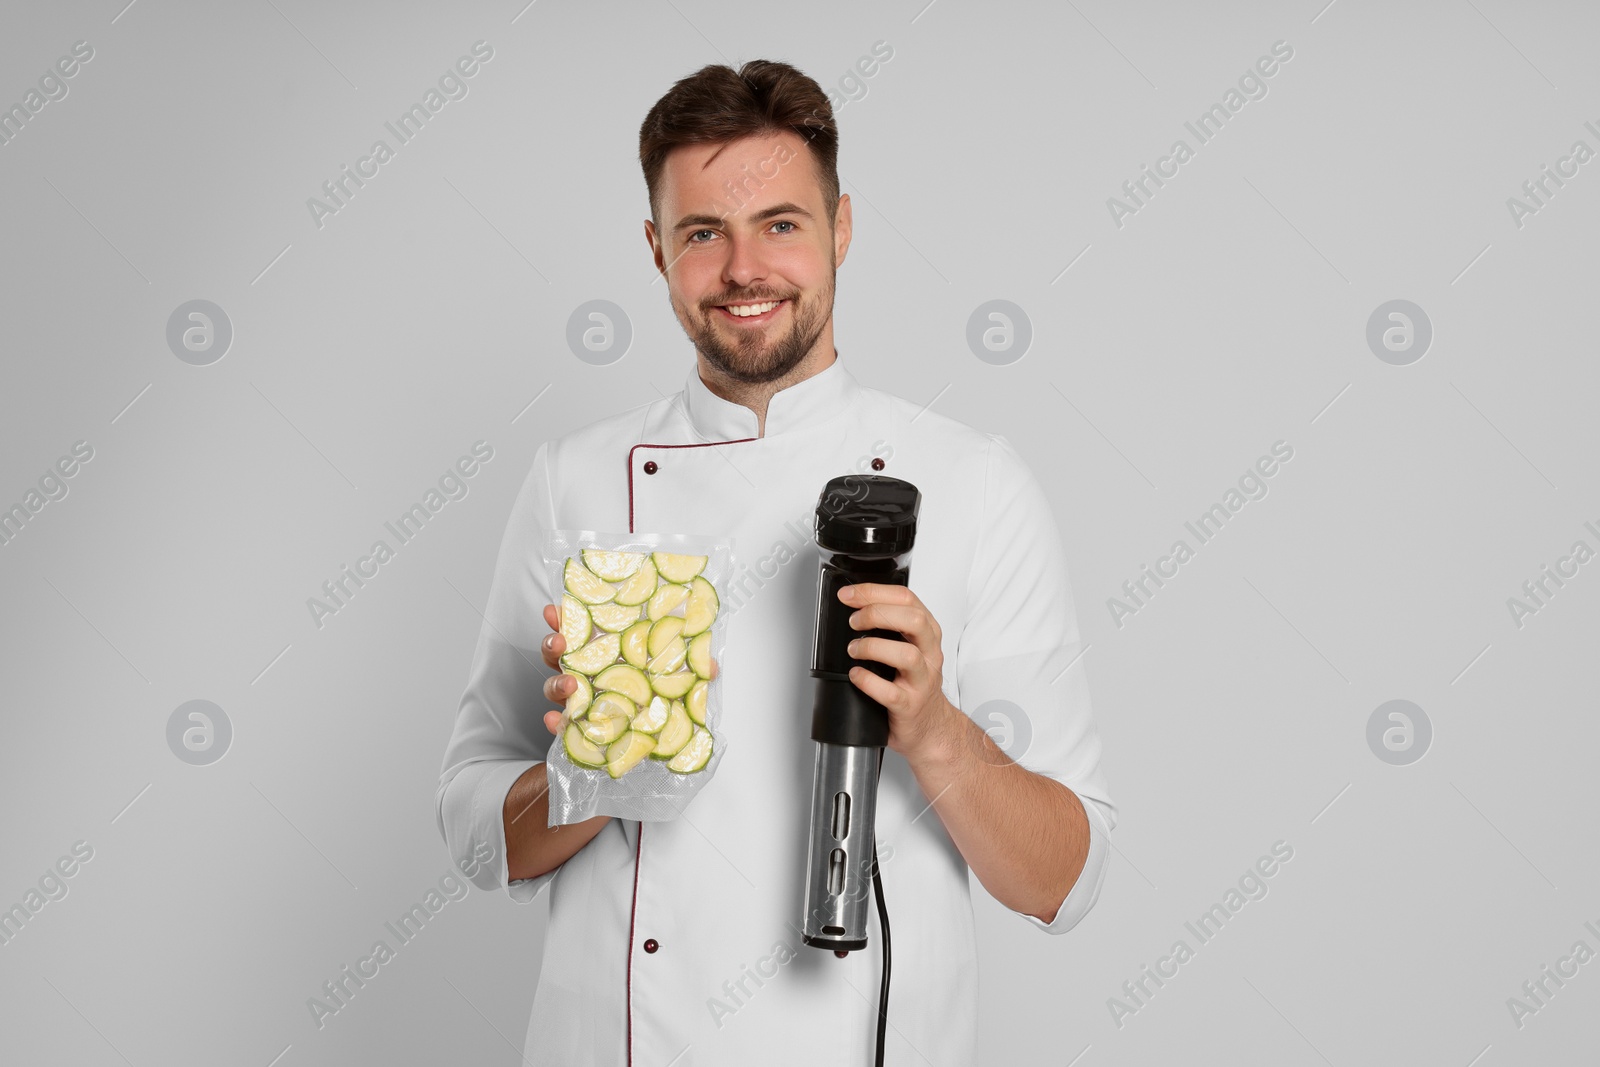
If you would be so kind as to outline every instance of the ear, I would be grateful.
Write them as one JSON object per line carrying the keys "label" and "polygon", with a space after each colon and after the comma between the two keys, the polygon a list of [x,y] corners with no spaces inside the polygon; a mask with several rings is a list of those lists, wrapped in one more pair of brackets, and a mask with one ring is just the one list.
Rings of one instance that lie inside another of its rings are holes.
{"label": "ear", "polygon": [[652,257],[657,270],[665,281],[666,277],[666,270],[663,250],[656,236],[654,221],[647,218],[644,222],[645,237],[652,250]]}
{"label": "ear", "polygon": [[852,237],[852,205],[848,194],[842,194],[837,208],[834,227],[835,259],[835,266],[843,265]]}

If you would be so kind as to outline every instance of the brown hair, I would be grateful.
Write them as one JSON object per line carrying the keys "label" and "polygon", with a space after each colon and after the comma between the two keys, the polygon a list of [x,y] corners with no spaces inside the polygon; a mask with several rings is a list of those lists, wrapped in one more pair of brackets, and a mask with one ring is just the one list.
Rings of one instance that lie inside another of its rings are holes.
{"label": "brown hair", "polygon": [[688,145],[723,143],[766,132],[791,131],[803,139],[810,148],[831,226],[841,196],[837,168],[838,132],[829,97],[812,78],[786,62],[751,59],[737,70],[725,65],[708,65],[675,83],[651,108],[640,128],[640,161],[644,172],[652,216],[659,228],[658,189],[666,158],[673,149]]}

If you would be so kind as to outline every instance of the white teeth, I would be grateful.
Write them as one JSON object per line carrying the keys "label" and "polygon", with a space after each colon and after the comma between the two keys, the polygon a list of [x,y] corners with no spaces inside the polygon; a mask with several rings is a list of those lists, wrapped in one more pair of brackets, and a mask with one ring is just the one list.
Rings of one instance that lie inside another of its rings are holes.
{"label": "white teeth", "polygon": [[747,305],[726,305],[725,310],[738,317],[747,317],[762,314],[777,307],[781,301],[771,301],[766,303]]}

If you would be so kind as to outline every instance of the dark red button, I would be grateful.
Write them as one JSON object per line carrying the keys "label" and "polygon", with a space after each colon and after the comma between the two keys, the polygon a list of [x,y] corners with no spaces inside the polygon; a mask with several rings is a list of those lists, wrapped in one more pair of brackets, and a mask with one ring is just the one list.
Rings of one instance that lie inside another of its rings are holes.
{"label": "dark red button", "polygon": [[871,462],[872,469],[879,471],[883,470],[886,462],[880,457],[875,457]]}
{"label": "dark red button", "polygon": [[644,950],[648,953],[654,953],[659,949],[659,944],[656,939],[651,938],[646,940],[643,945]]}
{"label": "dark red button", "polygon": [[643,466],[644,473],[652,475],[658,471],[658,465],[653,461],[646,461]]}

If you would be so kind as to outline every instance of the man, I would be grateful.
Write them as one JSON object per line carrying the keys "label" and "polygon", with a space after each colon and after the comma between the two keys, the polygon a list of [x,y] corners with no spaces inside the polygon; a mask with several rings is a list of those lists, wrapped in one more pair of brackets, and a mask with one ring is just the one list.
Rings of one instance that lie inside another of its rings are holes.
{"label": "man", "polygon": [[[1070,930],[1096,901],[1116,815],[1102,777],[1061,544],[1048,501],[1010,443],[856,382],[840,360],[833,339],[834,278],[852,239],[850,197],[838,194],[836,126],[824,91],[790,65],[756,60],[739,69],[711,65],[678,83],[652,108],[641,129],[640,152],[652,209],[644,233],[697,359],[681,393],[600,421],[539,448],[506,530],[467,689],[442,768],[439,825],[454,858],[489,840],[507,857],[472,880],[527,902],[549,883],[551,918],[527,1041],[530,1062],[570,1065],[871,1064],[876,1034],[882,945],[874,917],[867,949],[841,957],[802,944],[800,933],[814,746],[810,739],[811,659],[818,561],[810,520],[828,478],[879,470],[917,485],[923,497],[909,586],[855,585],[853,626],[900,631],[907,640],[861,639],[851,655],[895,667],[893,681],[855,667],[852,680],[890,712],[890,738],[879,791],[876,833],[893,949],[887,1062],[972,1066],[976,1052],[976,958],[968,868],[998,901],[1052,934]],[[730,535],[746,564],[725,587],[721,764],[680,819],[646,824],[604,817],[550,829],[543,762],[572,682],[556,666],[564,647],[540,545],[550,528]],[[1019,766],[969,716],[1003,699],[1032,738]]]}

